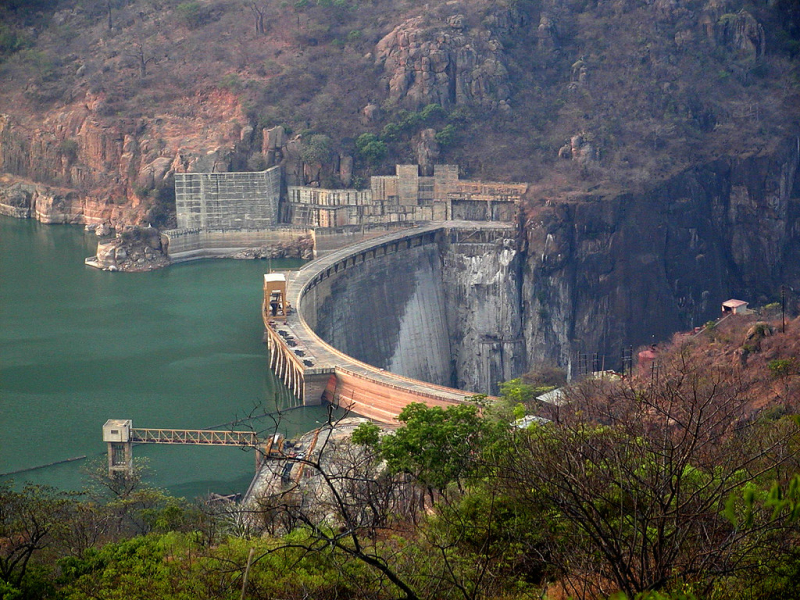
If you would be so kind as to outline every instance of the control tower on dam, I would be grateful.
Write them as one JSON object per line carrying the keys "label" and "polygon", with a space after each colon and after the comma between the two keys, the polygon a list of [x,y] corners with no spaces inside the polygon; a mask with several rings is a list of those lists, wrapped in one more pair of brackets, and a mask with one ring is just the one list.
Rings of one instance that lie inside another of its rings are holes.
{"label": "control tower on dam", "polygon": [[324,400],[350,409],[359,414],[392,423],[404,406],[413,401],[442,406],[461,402],[475,393],[495,393],[497,383],[522,374],[527,366],[519,298],[520,263],[513,225],[507,223],[450,221],[418,227],[355,244],[309,264],[287,281],[282,274],[265,275],[263,312],[272,369],[306,405],[318,404]]}

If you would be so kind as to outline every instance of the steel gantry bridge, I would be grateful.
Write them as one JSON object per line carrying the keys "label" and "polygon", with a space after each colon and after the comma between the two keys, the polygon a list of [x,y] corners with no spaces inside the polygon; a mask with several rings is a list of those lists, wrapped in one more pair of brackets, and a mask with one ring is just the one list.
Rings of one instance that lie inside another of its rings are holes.
{"label": "steel gantry bridge", "polygon": [[216,445],[248,447],[254,447],[258,445],[258,438],[254,432],[246,431],[191,430],[161,429],[152,429],[132,428],[130,432],[131,443],[140,443],[177,444]]}
{"label": "steel gantry bridge", "polygon": [[257,434],[251,431],[200,430],[151,428],[134,428],[131,420],[110,419],[103,425],[103,441],[108,445],[108,463],[109,475],[119,472],[128,473],[132,472],[132,445],[141,443],[228,446],[243,448],[255,448],[263,451],[256,453],[257,468],[263,456],[268,456],[274,451],[279,450],[281,440],[278,435],[272,436],[265,442],[260,440]]}

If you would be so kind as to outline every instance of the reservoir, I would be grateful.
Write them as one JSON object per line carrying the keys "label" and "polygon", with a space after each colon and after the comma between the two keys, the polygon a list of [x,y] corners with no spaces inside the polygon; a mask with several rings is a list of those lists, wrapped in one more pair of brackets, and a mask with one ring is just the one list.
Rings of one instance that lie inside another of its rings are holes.
{"label": "reservoir", "polygon": [[[254,429],[265,434],[278,430],[289,437],[310,430],[327,416],[324,408],[295,408],[296,403],[269,370],[260,315],[263,275],[270,268],[268,261],[200,260],[146,273],[110,273],[84,266],[83,259],[96,253],[97,238],[77,226],[47,225],[0,216],[0,481],[30,482],[75,490],[85,488],[87,465],[106,463],[101,427],[108,418],[132,419],[135,427],[201,429],[227,424],[227,429]],[[147,482],[189,499],[210,493],[243,493],[254,476],[254,452],[235,448],[192,446],[141,445],[134,448],[134,458],[146,457],[151,472]],[[273,269],[297,268],[301,261],[274,260]],[[41,468],[36,467],[86,455],[84,459]],[[266,412],[271,416],[249,419]],[[250,419],[238,425],[232,421]]]}

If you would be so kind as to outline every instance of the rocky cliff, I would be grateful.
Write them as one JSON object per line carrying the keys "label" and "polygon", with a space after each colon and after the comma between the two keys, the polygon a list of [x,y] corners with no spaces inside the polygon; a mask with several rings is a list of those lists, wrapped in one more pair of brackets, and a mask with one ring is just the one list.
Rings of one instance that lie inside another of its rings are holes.
{"label": "rocky cliff", "polygon": [[[168,224],[171,214],[171,174],[182,171],[253,170],[284,162],[289,184],[350,185],[412,160],[459,164],[467,177],[535,182],[558,194],[600,187],[638,189],[720,156],[758,151],[797,130],[799,9],[788,1],[678,0],[587,2],[552,0],[501,1],[457,0],[427,2],[376,0],[368,5],[347,0],[332,3],[220,0],[175,5],[138,0],[116,3],[52,0],[45,11],[0,5],[4,40],[0,46],[0,111],[10,116],[0,119],[0,172],[7,174],[5,212],[56,221]],[[357,144],[363,134],[375,136],[374,144]],[[62,207],[50,208],[44,199],[51,196]]]}
{"label": "rocky cliff", "polygon": [[622,194],[611,197],[589,196],[570,202],[533,201],[527,213],[521,248],[525,255],[522,282],[525,345],[531,366],[541,362],[568,366],[579,352],[604,354],[608,366],[619,367],[622,347],[666,339],[673,331],[690,329],[720,315],[721,303],[732,296],[759,305],[778,300],[781,284],[800,290],[800,269],[797,257],[800,229],[800,204],[798,174],[800,142],[796,137],[760,154],[715,161],[677,175],[643,195]]}
{"label": "rocky cliff", "polygon": [[0,212],[20,217],[31,217],[47,223],[105,224],[115,228],[143,224],[166,225],[169,214],[169,200],[174,196],[172,175],[176,172],[201,171],[226,171],[235,165],[236,154],[242,142],[241,129],[235,119],[241,116],[238,104],[229,94],[216,94],[192,100],[203,108],[203,112],[192,118],[164,115],[153,118],[123,119],[107,119],[104,97],[88,94],[84,101],[51,110],[39,122],[27,121],[0,114]]}

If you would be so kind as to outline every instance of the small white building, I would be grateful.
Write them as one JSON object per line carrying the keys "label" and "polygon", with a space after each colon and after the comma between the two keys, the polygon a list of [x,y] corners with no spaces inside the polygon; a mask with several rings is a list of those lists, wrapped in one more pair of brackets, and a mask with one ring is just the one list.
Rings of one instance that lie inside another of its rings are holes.
{"label": "small white building", "polygon": [[752,312],[748,308],[748,302],[742,300],[734,299],[729,299],[722,303],[722,313],[727,315],[728,314],[748,314]]}

